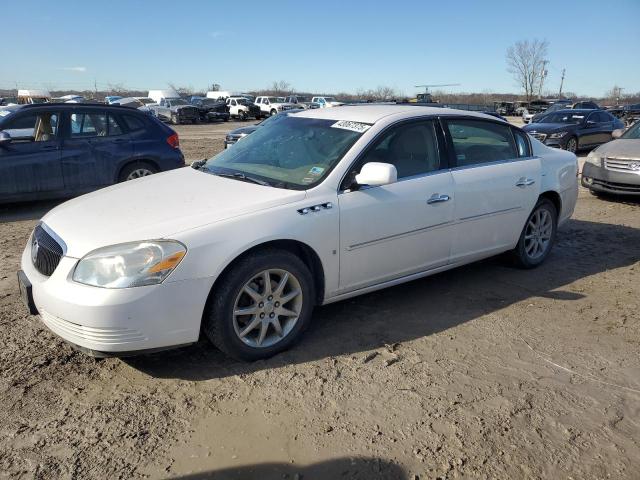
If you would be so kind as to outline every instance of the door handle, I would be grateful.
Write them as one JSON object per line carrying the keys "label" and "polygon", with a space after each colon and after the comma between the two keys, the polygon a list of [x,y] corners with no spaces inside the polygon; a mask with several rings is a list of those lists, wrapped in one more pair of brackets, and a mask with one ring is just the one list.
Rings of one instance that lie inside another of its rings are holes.
{"label": "door handle", "polygon": [[535,182],[535,180],[529,178],[521,177],[515,185],[523,188],[527,186],[533,185]]}
{"label": "door handle", "polygon": [[450,200],[450,196],[445,194],[442,195],[435,193],[427,200],[427,204],[431,204],[445,202],[449,200]]}

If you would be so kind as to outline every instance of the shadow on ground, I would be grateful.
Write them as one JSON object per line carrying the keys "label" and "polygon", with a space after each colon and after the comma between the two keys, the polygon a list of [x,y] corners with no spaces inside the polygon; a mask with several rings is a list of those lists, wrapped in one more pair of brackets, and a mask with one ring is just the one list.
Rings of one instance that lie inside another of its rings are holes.
{"label": "shadow on ground", "polygon": [[572,220],[559,232],[557,245],[544,265],[534,270],[513,269],[501,256],[419,280],[315,309],[310,327],[301,342],[290,350],[265,361],[245,363],[230,360],[204,340],[193,346],[125,360],[129,365],[154,377],[204,380],[241,374],[339,355],[353,354],[415,339],[448,329],[520,302],[538,297],[551,298],[559,302],[570,302],[583,298],[583,294],[565,288],[577,280],[609,270],[632,265],[640,260],[640,230],[625,226],[576,220]]}
{"label": "shadow on ground", "polygon": [[404,469],[397,465],[378,458],[356,458],[343,458],[325,461],[306,466],[282,463],[267,463],[215,470],[170,478],[180,480],[281,480],[285,479],[294,480],[360,479],[404,480],[409,478]]}

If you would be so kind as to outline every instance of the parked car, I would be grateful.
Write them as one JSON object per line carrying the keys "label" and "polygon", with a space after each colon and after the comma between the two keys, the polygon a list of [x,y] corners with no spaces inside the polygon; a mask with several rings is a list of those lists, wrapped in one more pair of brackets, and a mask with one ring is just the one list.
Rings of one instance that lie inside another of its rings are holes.
{"label": "parked car", "polygon": [[234,97],[230,97],[226,99],[225,103],[231,117],[241,120],[245,120],[249,118],[253,118],[257,119],[261,118],[261,112],[260,107],[252,102],[248,99],[242,96],[238,96]]}
{"label": "parked car", "polygon": [[156,103],[157,103],[155,100],[149,97],[134,97],[146,106]]}
{"label": "parked car", "polygon": [[258,96],[254,102],[260,109],[260,114],[262,118],[267,116],[274,115],[282,111],[290,110],[297,107],[294,104],[286,103],[284,97],[264,96]]}
{"label": "parked car", "polygon": [[277,115],[271,116],[261,121],[260,123],[253,125],[241,127],[233,130],[228,133],[225,138],[225,149],[233,145],[237,142],[255,131],[259,128],[270,123],[273,120],[277,119],[282,118],[282,116],[302,111],[305,109],[293,109],[288,111],[278,113]]}
{"label": "parked car", "polygon": [[313,97],[311,101],[313,103],[318,104],[319,108],[334,107],[344,105],[344,102],[340,102],[335,99],[335,97]]}
{"label": "parked car", "polygon": [[198,123],[200,120],[200,112],[198,108],[190,104],[187,100],[180,98],[163,98],[156,104],[150,104],[148,107],[159,120],[168,121],[173,124],[176,125],[187,123]]}
{"label": "parked car", "polygon": [[542,112],[536,114],[531,117],[529,122],[524,123],[537,123],[541,118],[549,113],[567,109],[597,109],[601,108],[595,103],[590,101],[585,101],[579,102],[572,104],[567,101],[558,101]]}
{"label": "parked car", "polygon": [[18,105],[18,101],[17,97],[0,97],[0,106]]}
{"label": "parked car", "polygon": [[320,108],[320,104],[312,102],[310,97],[299,95],[291,95],[285,98],[285,102],[291,104],[296,105],[297,108],[312,109],[316,108]]}
{"label": "parked car", "polygon": [[46,327],[93,355],[122,355],[147,352],[196,342],[202,333],[227,354],[247,361],[272,356],[296,343],[312,319],[313,308],[433,274],[508,251],[521,268],[535,268],[546,259],[553,246],[557,229],[572,216],[578,192],[576,155],[546,147],[516,127],[481,114],[426,107],[379,105],[307,110],[271,122],[213,158],[176,171],[100,191],[57,207],[43,217],[28,241],[21,260],[20,289],[31,313],[38,312]]}
{"label": "parked car", "polygon": [[640,196],[640,121],[625,132],[620,129],[613,132],[614,140],[604,144],[591,151],[587,157],[582,172],[582,185],[595,194],[619,194]]}
{"label": "parked car", "polygon": [[579,150],[593,147],[610,141],[614,130],[625,127],[622,122],[609,113],[603,110],[567,109],[550,113],[542,117],[537,123],[533,123],[524,127],[525,131],[548,146],[565,149],[574,153]]}
{"label": "parked car", "polygon": [[209,91],[206,93],[206,97],[209,98],[217,100],[227,100],[225,99],[233,95],[231,94],[233,93],[226,91]]}
{"label": "parked car", "polygon": [[217,121],[228,121],[230,117],[227,107],[224,101],[204,97],[192,96],[189,100],[190,104],[198,108],[200,117],[200,121],[206,122]]}
{"label": "parked car", "polygon": [[179,139],[175,132],[157,120],[134,109],[100,104],[37,104],[11,107],[0,112],[0,199],[1,203],[68,197],[93,190],[122,181],[184,166],[184,157],[179,148]]}
{"label": "parked car", "polygon": [[105,103],[109,105],[116,103],[116,102],[124,97],[121,96],[105,96]]}

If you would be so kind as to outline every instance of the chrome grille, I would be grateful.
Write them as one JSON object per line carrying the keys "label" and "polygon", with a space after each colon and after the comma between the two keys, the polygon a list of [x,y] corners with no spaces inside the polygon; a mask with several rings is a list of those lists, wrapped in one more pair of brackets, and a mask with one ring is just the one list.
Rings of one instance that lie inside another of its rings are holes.
{"label": "chrome grille", "polygon": [[628,173],[635,173],[640,174],[640,159],[636,160],[605,157],[605,168],[609,170]]}
{"label": "chrome grille", "polygon": [[34,230],[31,241],[31,258],[34,266],[42,275],[50,276],[56,269],[64,253],[63,248],[41,225],[37,225]]}

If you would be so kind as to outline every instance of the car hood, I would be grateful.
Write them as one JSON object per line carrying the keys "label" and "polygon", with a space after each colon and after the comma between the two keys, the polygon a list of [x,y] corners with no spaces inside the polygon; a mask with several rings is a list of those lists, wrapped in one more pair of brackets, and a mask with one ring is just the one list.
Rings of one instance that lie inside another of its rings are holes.
{"label": "car hood", "polygon": [[67,244],[67,255],[74,258],[80,258],[96,248],[133,241],[168,238],[180,232],[243,215],[272,208],[305,199],[305,191],[286,190],[220,177],[190,168],[181,168],[108,187],[66,202],[52,210],[42,220]]}
{"label": "car hood", "polygon": [[640,159],[640,139],[616,139],[600,146],[595,150],[601,155],[605,156],[618,157],[632,159]]}
{"label": "car hood", "polygon": [[228,135],[246,135],[254,132],[260,126],[254,125],[253,126],[249,126],[243,127],[238,128],[229,132]]}
{"label": "car hood", "polygon": [[194,110],[198,108],[192,105],[176,105],[178,106],[174,106],[170,107],[170,110],[173,111],[178,111],[188,109]]}
{"label": "car hood", "polygon": [[574,124],[554,123],[532,123],[522,128],[526,131],[530,133],[552,133],[562,131],[572,131],[578,126]]}

